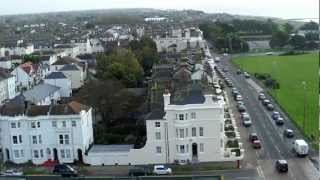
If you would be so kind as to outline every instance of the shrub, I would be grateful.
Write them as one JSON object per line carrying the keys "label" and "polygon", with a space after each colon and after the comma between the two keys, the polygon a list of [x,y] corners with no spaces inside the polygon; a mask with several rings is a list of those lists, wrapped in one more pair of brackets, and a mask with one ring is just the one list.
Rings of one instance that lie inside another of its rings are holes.
{"label": "shrub", "polygon": [[232,149],[231,152],[235,152],[236,154],[236,156],[240,156],[241,153],[239,148],[235,149]]}

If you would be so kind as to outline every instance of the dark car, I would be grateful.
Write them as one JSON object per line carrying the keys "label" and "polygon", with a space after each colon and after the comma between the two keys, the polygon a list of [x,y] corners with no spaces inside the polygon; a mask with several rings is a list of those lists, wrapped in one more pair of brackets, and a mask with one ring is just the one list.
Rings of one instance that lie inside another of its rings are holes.
{"label": "dark car", "polygon": [[244,105],[240,104],[241,105],[237,105],[238,110],[241,114],[241,112],[246,112],[246,107]]}
{"label": "dark car", "polygon": [[55,165],[53,172],[54,174],[58,174],[62,176],[63,177],[76,177],[78,176],[78,172],[70,166],[65,164],[57,164],[59,165]]}
{"label": "dark car", "polygon": [[238,75],[242,73],[243,72],[239,69],[238,68],[237,73]]}
{"label": "dark car", "polygon": [[294,137],[294,133],[293,130],[289,129],[285,129],[283,133],[285,137],[289,138],[293,138]]}
{"label": "dark car", "polygon": [[279,118],[280,117],[281,117],[280,113],[277,111],[273,111],[272,115],[271,116],[273,120],[275,120]]}
{"label": "dark car", "polygon": [[135,167],[130,169],[129,170],[129,174],[127,175],[132,176],[142,176],[151,175],[152,173],[152,171],[150,169],[142,167]]}
{"label": "dark car", "polygon": [[286,160],[277,160],[275,165],[277,170],[279,171],[277,172],[288,172],[288,164]]}
{"label": "dark car", "polygon": [[284,124],[284,119],[280,117],[275,120],[276,124],[280,126]]}
{"label": "dark car", "polygon": [[259,140],[254,140],[252,143],[252,147],[255,149],[261,149],[261,141]]}
{"label": "dark car", "polygon": [[249,138],[250,142],[254,142],[255,140],[259,140],[259,139],[256,133],[251,133],[249,136]]}
{"label": "dark car", "polygon": [[266,105],[267,110],[272,111],[274,110],[274,108],[273,104],[270,103]]}

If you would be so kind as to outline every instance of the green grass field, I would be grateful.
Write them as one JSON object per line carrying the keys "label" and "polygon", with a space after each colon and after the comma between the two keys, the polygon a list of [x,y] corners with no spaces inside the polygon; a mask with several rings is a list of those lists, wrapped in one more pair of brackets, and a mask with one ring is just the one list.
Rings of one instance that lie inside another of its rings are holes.
{"label": "green grass field", "polygon": [[[313,54],[309,54],[292,56],[265,56],[239,57],[234,59],[233,63],[237,65],[242,69],[251,73],[267,73],[269,74],[280,83],[280,89],[271,92],[272,94],[301,129],[303,129],[304,113],[304,98],[306,94],[306,125],[304,131],[308,137],[314,136],[315,137],[319,137],[319,123],[318,106],[319,84],[318,67],[319,56],[318,52]],[[306,81],[306,93],[304,90],[302,82]]]}

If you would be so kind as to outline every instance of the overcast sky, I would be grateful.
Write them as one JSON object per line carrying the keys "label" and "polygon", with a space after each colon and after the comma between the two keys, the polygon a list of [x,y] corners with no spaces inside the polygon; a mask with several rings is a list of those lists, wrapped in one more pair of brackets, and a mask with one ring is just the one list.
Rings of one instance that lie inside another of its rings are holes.
{"label": "overcast sky", "polygon": [[173,9],[195,9],[213,13],[223,12],[235,14],[278,17],[285,18],[317,18],[319,15],[319,0],[1,0],[0,9],[0,15],[9,14],[34,13],[39,12],[65,11],[72,10],[100,9],[121,8],[141,8],[139,7],[148,8]]}

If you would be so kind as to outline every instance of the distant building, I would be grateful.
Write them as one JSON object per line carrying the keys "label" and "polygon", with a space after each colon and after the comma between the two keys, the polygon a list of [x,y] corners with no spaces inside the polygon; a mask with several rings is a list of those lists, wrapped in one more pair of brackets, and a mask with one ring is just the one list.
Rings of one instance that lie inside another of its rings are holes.
{"label": "distant building", "polygon": [[24,96],[26,100],[36,105],[49,105],[53,102],[55,103],[60,100],[60,87],[59,87],[49,84],[42,83],[33,87],[31,89],[24,92],[23,91],[23,96]]}
{"label": "distant building", "polygon": [[0,68],[0,105],[6,100],[14,98],[16,95],[15,78],[15,76],[11,75],[7,70]]}
{"label": "distant building", "polygon": [[44,83],[53,85],[54,86],[60,87],[59,91],[62,98],[63,97],[71,97],[72,95],[72,93],[71,80],[66,77],[62,72],[53,72],[44,78]]}

